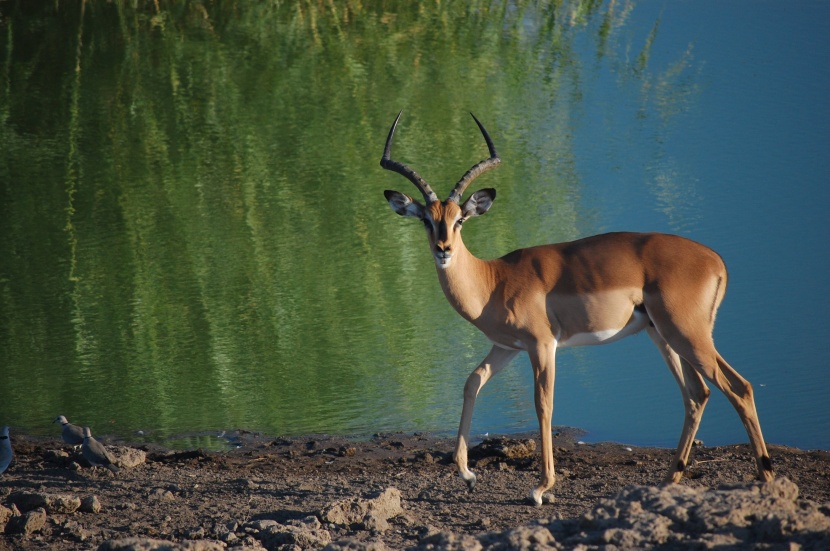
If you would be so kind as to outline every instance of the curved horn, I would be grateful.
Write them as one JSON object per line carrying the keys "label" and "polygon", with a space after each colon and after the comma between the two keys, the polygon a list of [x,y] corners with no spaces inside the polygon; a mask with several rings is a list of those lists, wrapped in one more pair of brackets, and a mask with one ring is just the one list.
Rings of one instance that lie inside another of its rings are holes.
{"label": "curved horn", "polygon": [[497,154],[493,143],[489,135],[481,122],[477,119],[473,113],[470,113],[478,126],[487,144],[490,155],[488,159],[482,160],[465,173],[455,186],[449,196],[448,201],[452,201],[458,204],[467,186],[477,177],[484,172],[499,165],[501,161]]}
{"label": "curved horn", "polygon": [[412,182],[422,193],[427,203],[438,202],[438,197],[428,184],[413,170],[407,166],[391,159],[391,146],[394,132],[403,111],[400,111],[393,124],[389,132],[384,151],[380,164],[382,168],[396,172],[404,176]]}

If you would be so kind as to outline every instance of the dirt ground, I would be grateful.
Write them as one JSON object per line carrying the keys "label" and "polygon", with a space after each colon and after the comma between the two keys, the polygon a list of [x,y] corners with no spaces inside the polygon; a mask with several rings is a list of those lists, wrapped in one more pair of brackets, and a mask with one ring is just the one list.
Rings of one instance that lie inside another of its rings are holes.
{"label": "dirt ground", "polygon": [[[662,480],[674,450],[630,447],[613,443],[580,444],[575,435],[562,432],[555,441],[556,470],[555,503],[536,508],[525,499],[538,478],[538,459],[533,435],[489,439],[470,451],[471,466],[480,477],[474,492],[468,492],[451,461],[454,441],[422,434],[385,434],[363,439],[334,437],[272,438],[257,433],[238,433],[239,447],[226,452],[176,451],[145,445],[133,446],[146,451],[146,462],[114,474],[102,468],[88,468],[78,454],[59,440],[14,436],[15,462],[0,478],[0,503],[11,510],[16,491],[74,495],[82,499],[95,495],[102,506],[99,512],[49,513],[42,528],[27,535],[0,534],[0,549],[94,549],[107,540],[136,536],[170,540],[214,540],[232,546],[260,547],[251,521],[270,520],[285,523],[314,516],[333,503],[351,497],[366,497],[391,486],[400,490],[404,514],[389,519],[390,528],[381,532],[359,525],[325,525],[333,541],[348,538],[358,541],[380,541],[392,550],[417,545],[425,536],[445,529],[461,535],[505,530],[542,518],[576,518],[587,512],[597,501],[633,484],[654,485]],[[755,479],[754,463],[748,445],[694,448],[684,485],[709,487]],[[786,476],[800,488],[800,497],[823,504],[830,502],[830,451],[805,451],[773,445],[769,446],[777,476]]]}

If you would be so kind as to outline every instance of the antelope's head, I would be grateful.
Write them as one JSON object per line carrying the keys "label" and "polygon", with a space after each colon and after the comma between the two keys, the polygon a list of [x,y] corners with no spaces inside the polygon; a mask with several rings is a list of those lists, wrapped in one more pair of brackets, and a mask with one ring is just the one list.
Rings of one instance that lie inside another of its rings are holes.
{"label": "antelope's head", "polygon": [[486,130],[477,118],[471,113],[488,146],[490,157],[478,163],[465,173],[452,190],[447,200],[441,202],[428,184],[413,170],[407,166],[391,159],[391,147],[393,136],[402,113],[399,113],[389,132],[380,166],[403,175],[415,185],[424,197],[424,204],[410,196],[393,190],[386,190],[384,194],[392,209],[399,215],[417,218],[423,222],[437,267],[442,270],[449,267],[454,253],[464,246],[460,234],[462,225],[467,219],[484,214],[491,207],[496,195],[495,189],[487,188],[475,192],[465,202],[461,202],[464,191],[475,178],[485,171],[498,166],[500,159]]}

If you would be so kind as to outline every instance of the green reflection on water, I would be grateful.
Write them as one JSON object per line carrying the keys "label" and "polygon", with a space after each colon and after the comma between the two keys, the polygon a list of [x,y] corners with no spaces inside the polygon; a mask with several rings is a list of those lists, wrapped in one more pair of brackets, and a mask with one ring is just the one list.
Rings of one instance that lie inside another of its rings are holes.
{"label": "green reflection on water", "polygon": [[[395,155],[417,168],[442,195],[486,150],[467,112],[478,114],[495,139],[505,164],[485,179],[499,190],[499,203],[483,224],[469,223],[466,242],[481,257],[498,256],[518,246],[573,238],[592,223],[592,212],[580,212],[581,185],[574,170],[572,127],[590,70],[578,53],[588,43],[598,59],[613,57],[611,43],[625,27],[633,5],[595,2],[266,2],[262,3],[164,2],[139,5],[91,1],[83,3],[1,4],[2,94],[0,98],[2,271],[0,277],[1,410],[4,421],[36,433],[54,431],[48,423],[59,412],[104,434],[149,429],[162,436],[187,431],[241,427],[279,433],[446,429],[456,424],[462,380],[486,347],[473,329],[457,319],[439,290],[421,231],[389,214],[381,190],[407,183],[377,167],[385,134],[397,109],[405,109]],[[644,98],[670,114],[677,87],[662,84],[686,71],[683,51],[667,75],[648,74],[649,52],[660,27],[657,22],[640,37],[641,50],[622,72],[643,82]],[[525,397],[507,391],[502,416]]]}

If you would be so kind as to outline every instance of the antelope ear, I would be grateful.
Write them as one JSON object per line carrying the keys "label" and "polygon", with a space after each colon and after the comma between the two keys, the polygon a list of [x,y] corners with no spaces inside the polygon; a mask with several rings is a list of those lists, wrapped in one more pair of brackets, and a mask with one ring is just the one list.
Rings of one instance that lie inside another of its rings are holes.
{"label": "antelope ear", "polygon": [[492,188],[485,188],[474,193],[465,201],[461,208],[464,217],[467,218],[481,215],[487,212],[491,207],[496,195],[496,190]]}
{"label": "antelope ear", "polygon": [[399,192],[391,190],[385,190],[384,194],[392,209],[399,215],[404,216],[415,217],[419,219],[423,219],[425,210],[425,207],[411,197]]}

